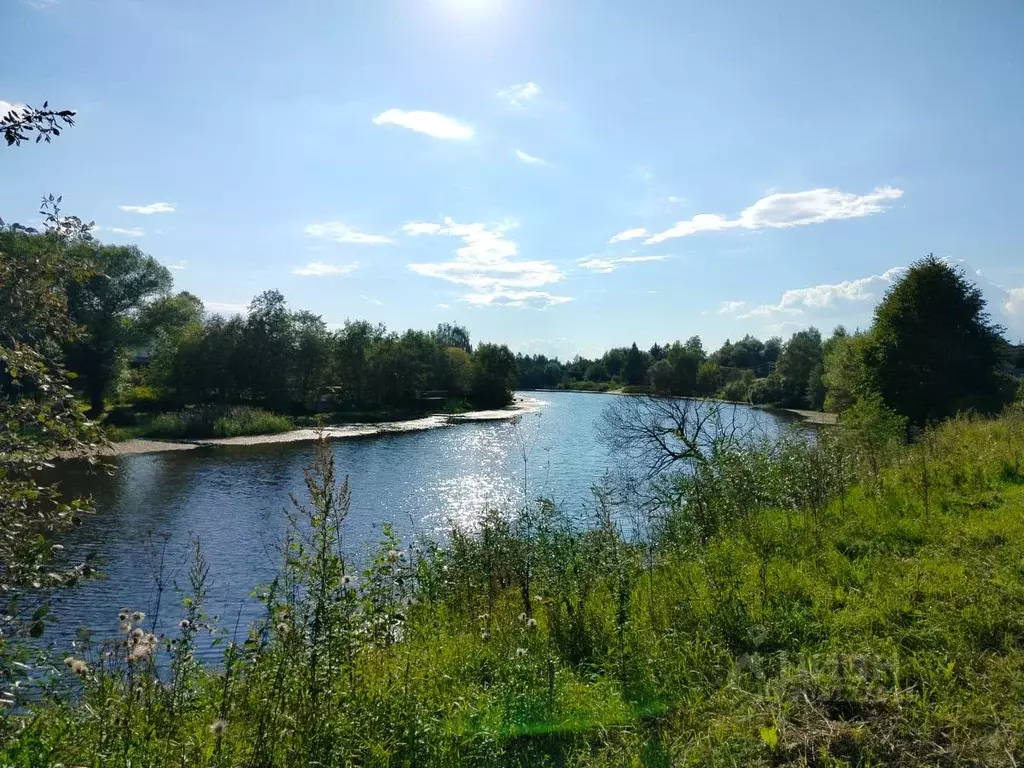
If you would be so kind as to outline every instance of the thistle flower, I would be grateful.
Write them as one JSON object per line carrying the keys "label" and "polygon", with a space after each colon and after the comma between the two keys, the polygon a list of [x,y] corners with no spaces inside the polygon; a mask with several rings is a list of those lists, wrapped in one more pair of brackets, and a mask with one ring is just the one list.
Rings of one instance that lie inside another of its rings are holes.
{"label": "thistle flower", "polygon": [[132,628],[131,624],[127,621],[122,621],[119,625],[119,631],[124,634],[127,634],[131,632]]}
{"label": "thistle flower", "polygon": [[489,641],[491,636],[489,632],[485,630],[485,631],[482,632],[480,636],[482,641],[485,643]]}
{"label": "thistle flower", "polygon": [[64,664],[70,668],[76,660],[73,657],[69,656],[64,659]]}
{"label": "thistle flower", "polygon": [[351,575],[346,574],[342,577],[341,582],[342,586],[348,586],[354,581]]}
{"label": "thistle flower", "polygon": [[527,629],[531,630],[536,629],[537,623],[534,618],[530,618],[526,623]]}
{"label": "thistle flower", "polygon": [[392,549],[388,551],[387,556],[389,561],[394,562],[400,558],[401,554],[398,550]]}
{"label": "thistle flower", "polygon": [[130,617],[127,611],[123,610],[118,614],[119,621],[123,623],[128,621]]}
{"label": "thistle flower", "polygon": [[145,631],[137,626],[136,628],[132,629],[130,634],[133,641],[137,643],[145,636]]}
{"label": "thistle flower", "polygon": [[279,622],[276,627],[278,634],[284,634],[288,632],[289,628],[288,624],[284,622]]}
{"label": "thistle flower", "polygon": [[526,622],[527,618],[527,616],[525,612],[521,612],[518,617],[520,622]]}
{"label": "thistle flower", "polygon": [[84,660],[73,659],[70,667],[73,674],[80,676],[84,675],[88,670],[88,665]]}
{"label": "thistle flower", "polygon": [[155,635],[143,635],[129,654],[128,659],[129,662],[140,662],[149,660],[156,650],[157,643],[157,639]]}
{"label": "thistle flower", "polygon": [[515,652],[517,657],[522,658],[527,657],[528,651],[526,648],[518,647]]}
{"label": "thistle flower", "polygon": [[210,732],[216,736],[220,737],[226,732],[229,722],[222,718],[217,718],[209,727]]}
{"label": "thistle flower", "polygon": [[145,620],[145,613],[137,611],[131,614],[131,620],[136,623]]}
{"label": "thistle flower", "polygon": [[188,619],[184,619],[179,622],[178,626],[181,630],[186,631],[191,627],[191,623]]}

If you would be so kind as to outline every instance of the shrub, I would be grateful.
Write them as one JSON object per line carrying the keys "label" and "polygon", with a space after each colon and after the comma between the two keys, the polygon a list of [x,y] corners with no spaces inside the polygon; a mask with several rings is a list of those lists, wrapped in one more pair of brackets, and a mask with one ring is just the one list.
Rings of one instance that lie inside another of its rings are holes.
{"label": "shrub", "polygon": [[294,425],[290,418],[257,408],[245,407],[237,407],[215,420],[213,424],[213,436],[220,438],[265,434],[275,434],[291,430]]}
{"label": "shrub", "polygon": [[280,433],[295,428],[290,418],[248,406],[198,408],[162,414],[155,416],[146,433],[148,437],[195,439],[235,437],[239,436]]}
{"label": "shrub", "polygon": [[783,381],[778,375],[773,373],[767,377],[755,380],[750,386],[747,394],[749,401],[754,404],[774,404],[780,402],[784,396]]}

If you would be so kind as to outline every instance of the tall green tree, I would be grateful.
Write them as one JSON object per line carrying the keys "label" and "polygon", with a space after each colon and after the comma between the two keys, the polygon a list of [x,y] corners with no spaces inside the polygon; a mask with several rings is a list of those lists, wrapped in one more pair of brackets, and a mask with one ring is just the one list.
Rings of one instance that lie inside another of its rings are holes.
{"label": "tall green tree", "polygon": [[475,405],[487,408],[503,407],[511,402],[513,389],[517,381],[518,373],[515,356],[506,345],[479,344],[473,357],[472,378],[472,398]]}
{"label": "tall green tree", "polygon": [[140,341],[136,326],[137,319],[147,303],[170,290],[173,281],[167,268],[134,246],[115,246],[82,241],[74,245],[71,256],[91,265],[92,272],[88,278],[70,284],[67,289],[69,314],[73,321],[82,327],[84,333],[67,348],[68,366],[78,374],[90,406],[90,416],[97,417],[103,412],[104,399],[117,379],[129,348]]}
{"label": "tall green tree", "polygon": [[472,348],[469,331],[463,326],[450,323],[440,323],[437,327],[433,334],[434,337],[443,348],[447,348],[452,347],[464,350],[468,353],[472,353]]}
{"label": "tall green tree", "polygon": [[807,395],[814,374],[820,382],[822,355],[822,341],[820,332],[813,327],[794,334],[784,345],[776,369],[782,381],[783,389],[783,404],[792,407],[810,407]]}
{"label": "tall green tree", "polygon": [[623,382],[628,385],[640,385],[645,384],[647,368],[647,360],[644,353],[640,351],[635,341],[626,352],[622,373]]}
{"label": "tall green tree", "polygon": [[1000,373],[1003,351],[1006,345],[1001,328],[990,320],[981,290],[967,279],[962,272],[945,261],[930,255],[911,265],[902,278],[892,286],[876,309],[867,363],[878,390],[887,406],[918,427],[968,409],[989,413],[999,410],[1008,399],[1007,380]]}

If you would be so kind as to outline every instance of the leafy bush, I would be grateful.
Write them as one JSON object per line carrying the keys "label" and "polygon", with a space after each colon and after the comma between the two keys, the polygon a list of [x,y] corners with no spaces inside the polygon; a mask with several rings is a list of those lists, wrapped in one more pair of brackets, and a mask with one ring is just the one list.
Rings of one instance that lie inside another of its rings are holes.
{"label": "leafy bush", "polygon": [[754,404],[775,404],[781,401],[784,396],[784,388],[782,378],[774,373],[764,378],[755,380],[750,386],[748,390],[747,396],[750,402]]}
{"label": "leafy bush", "polygon": [[159,409],[161,403],[161,399],[156,391],[152,387],[141,385],[130,388],[126,394],[125,401],[133,406],[134,410],[145,412],[153,412]]}
{"label": "leafy bush", "polygon": [[292,420],[288,417],[272,413],[258,408],[246,407],[235,407],[216,419],[213,424],[213,437],[223,438],[249,435],[272,434],[288,431],[294,428]]}
{"label": "leafy bush", "polygon": [[280,433],[295,428],[290,418],[247,406],[199,408],[161,414],[154,417],[146,432],[147,437],[193,439],[218,438]]}
{"label": "leafy bush", "polygon": [[751,373],[749,378],[745,377],[737,378],[726,383],[722,391],[722,399],[733,402],[747,402],[754,380]]}

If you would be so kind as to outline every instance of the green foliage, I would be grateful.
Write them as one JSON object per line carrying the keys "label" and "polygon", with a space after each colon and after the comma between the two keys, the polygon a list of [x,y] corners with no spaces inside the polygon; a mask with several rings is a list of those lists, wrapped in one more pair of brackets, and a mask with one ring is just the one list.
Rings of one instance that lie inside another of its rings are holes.
{"label": "green foliage", "polygon": [[88,452],[103,440],[98,428],[84,416],[73,394],[61,348],[76,339],[80,330],[68,319],[67,288],[90,277],[90,265],[77,257],[75,245],[88,238],[88,227],[76,218],[59,216],[59,198],[48,197],[43,200],[44,233],[0,222],[0,448],[0,589],[5,607],[0,616],[0,699],[8,706],[19,691],[10,687],[20,676],[20,669],[11,665],[23,652],[8,644],[11,638],[24,633],[36,637],[42,634],[52,591],[92,573],[91,565],[58,557],[53,537],[91,509],[85,500],[65,499],[56,485],[44,482],[38,475],[60,452]]}
{"label": "green foliage", "polygon": [[93,271],[87,279],[73,282],[67,286],[68,311],[73,322],[82,327],[83,333],[67,347],[68,367],[77,373],[90,404],[90,415],[97,418],[102,412],[105,398],[111,391],[125,360],[125,354],[131,345],[144,341],[138,332],[143,329],[150,330],[155,326],[136,324],[139,314],[148,301],[170,290],[172,279],[169,271],[153,258],[144,254],[135,246],[111,246],[83,240],[73,246],[71,256],[90,265]]}
{"label": "green foliage", "polygon": [[220,438],[279,433],[294,429],[294,422],[288,417],[268,412],[262,409],[248,406],[208,406],[180,411],[157,414],[147,425],[143,433],[146,437],[197,439]]}
{"label": "green foliage", "polygon": [[490,344],[480,344],[473,357],[471,397],[474,404],[483,407],[500,407],[508,404],[512,397],[512,391],[516,384],[518,373],[516,359],[507,346]]}
{"label": "green foliage", "polygon": [[129,612],[112,643],[84,642],[67,662],[77,681],[74,696],[40,698],[0,724],[2,764],[259,766],[426,765],[1003,765],[1024,750],[1024,652],[1023,520],[1015,511],[1024,501],[1024,420],[1016,410],[997,420],[959,419],[927,432],[911,447],[892,442],[873,465],[862,460],[863,445],[888,443],[884,414],[852,424],[859,402],[844,414],[844,426],[811,442],[796,435],[717,450],[672,477],[677,500],[646,519],[648,534],[622,536],[609,495],[598,493],[589,525],[568,518],[551,504],[528,505],[515,514],[488,513],[474,532],[455,530],[445,543],[405,547],[387,527],[376,550],[357,566],[344,545],[350,487],[336,477],[330,447],[320,443],[306,476],[308,501],[291,509],[279,576],[258,594],[266,610],[242,644],[226,644],[222,664],[203,669],[192,658],[201,636],[221,634],[205,610],[208,570],[198,548],[178,635],[156,639]]}
{"label": "green foliage", "polygon": [[703,395],[715,394],[720,390],[724,383],[725,378],[719,363],[709,362],[701,363],[697,371],[696,384],[696,391]]}
{"label": "green foliage", "polygon": [[[796,333],[784,344],[778,363],[777,371],[782,381],[783,397],[779,404],[797,408],[819,407],[824,399],[821,386],[822,342],[820,332],[813,327]],[[814,395],[815,403],[809,402],[808,394]]]}
{"label": "green foliage", "polygon": [[999,328],[990,321],[980,289],[968,281],[960,271],[942,260],[930,256],[913,264],[906,273],[889,291],[876,309],[867,360],[875,385],[889,407],[907,417],[911,424],[920,426],[971,409],[984,413],[997,412],[1008,400],[1005,381],[999,374],[1002,352],[1006,345]]}
{"label": "green foliage", "polygon": [[829,412],[842,413],[854,404],[857,400],[866,396],[874,391],[873,385],[866,358],[870,343],[870,337],[863,333],[851,335],[838,332],[830,339],[824,352],[822,380],[826,390],[824,408]]}
{"label": "green foliage", "polygon": [[647,366],[645,356],[638,348],[635,341],[627,351],[625,356],[622,373],[622,380],[624,384],[631,385],[640,385],[645,382]]}
{"label": "green foliage", "polygon": [[735,402],[747,402],[749,398],[751,390],[757,380],[751,370],[744,370],[740,376],[729,381],[725,385],[722,391],[722,398],[728,401]]}
{"label": "green foliage", "polygon": [[764,378],[755,380],[751,385],[747,393],[749,402],[760,405],[769,405],[781,402],[784,396],[784,384],[782,378],[776,372]]}

